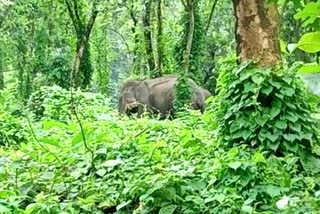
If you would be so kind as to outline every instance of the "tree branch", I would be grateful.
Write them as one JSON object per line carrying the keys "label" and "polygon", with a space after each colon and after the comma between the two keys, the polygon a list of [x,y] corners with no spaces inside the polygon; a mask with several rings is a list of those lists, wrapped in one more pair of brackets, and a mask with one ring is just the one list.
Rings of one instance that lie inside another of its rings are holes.
{"label": "tree branch", "polygon": [[188,2],[188,8],[189,24],[189,29],[187,42],[186,47],[183,58],[183,67],[185,72],[188,73],[189,67],[190,58],[192,46],[194,30],[195,19],[194,16],[194,11],[193,2]]}
{"label": "tree branch", "polygon": [[67,9],[69,13],[69,15],[72,21],[74,27],[77,34],[81,33],[80,32],[79,26],[77,24],[76,18],[74,13],[73,12],[71,8],[71,6],[68,0],[65,0],[66,6],[67,4]]}
{"label": "tree branch", "polygon": [[126,40],[125,38],[121,33],[114,29],[110,28],[106,28],[106,29],[111,31],[117,34],[118,34],[125,44],[129,53],[131,52],[130,49],[129,45]]}
{"label": "tree branch", "polygon": [[97,5],[95,2],[92,7],[91,17],[90,18],[87,25],[85,30],[81,36],[81,40],[80,40],[78,49],[76,54],[74,66],[73,71],[74,78],[71,78],[72,84],[72,86],[78,87],[80,84],[80,77],[79,73],[80,63],[83,56],[84,51],[88,42],[91,31],[93,27],[94,23],[99,11],[96,9]]}
{"label": "tree branch", "polygon": [[79,15],[79,10],[77,0],[73,0],[74,3],[73,4],[74,8],[75,16],[77,20],[77,22],[79,26],[80,30],[81,29],[83,28],[83,24],[81,19]]}
{"label": "tree branch", "polygon": [[215,0],[212,6],[209,17],[205,31],[207,35],[208,31],[212,18],[215,8],[217,4],[218,0]]}
{"label": "tree branch", "polygon": [[187,2],[186,2],[183,0],[181,0],[182,3],[186,11],[187,9],[187,5],[188,0],[186,0]]}

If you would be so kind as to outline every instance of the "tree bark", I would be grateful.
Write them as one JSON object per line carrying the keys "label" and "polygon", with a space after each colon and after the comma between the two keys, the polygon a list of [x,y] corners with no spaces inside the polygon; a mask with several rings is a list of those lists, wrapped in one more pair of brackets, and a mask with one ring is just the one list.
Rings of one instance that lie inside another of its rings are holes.
{"label": "tree bark", "polygon": [[[77,40],[77,45],[75,57],[72,71],[71,76],[71,86],[76,88],[81,86],[80,70],[80,66],[85,67],[83,68],[91,67],[90,61],[89,40],[90,35],[95,21],[98,14],[97,6],[97,2],[95,1],[92,6],[91,15],[89,20],[86,26],[84,24],[81,19],[79,15],[77,1],[73,0],[73,10],[69,0],[65,0],[69,14],[76,32],[78,41]],[[90,76],[86,73],[84,73],[85,78],[83,86],[87,86],[90,81]]]}
{"label": "tree bark", "polygon": [[155,70],[155,63],[153,54],[152,41],[151,28],[150,24],[151,16],[151,0],[146,0],[145,3],[145,13],[143,17],[144,34],[145,40],[145,46],[147,57],[148,64],[150,72]]}
{"label": "tree bark", "polygon": [[193,37],[194,31],[194,24],[195,20],[194,15],[194,0],[188,0],[185,2],[182,0],[183,5],[185,6],[185,10],[188,12],[189,20],[189,29],[187,43],[186,48],[183,59],[183,68],[186,73],[188,73],[190,61],[190,57],[192,46]]}
{"label": "tree bark", "polygon": [[81,61],[83,57],[83,55],[88,44],[88,42],[90,35],[92,29],[96,18],[98,14],[98,12],[96,9],[95,5],[94,4],[92,11],[92,13],[85,30],[81,37],[81,39],[77,48],[76,53],[74,65],[73,70],[73,82],[72,86],[73,86],[76,88],[80,86],[81,85],[80,74],[79,70]]}
{"label": "tree bark", "polygon": [[162,42],[162,10],[161,8],[162,0],[158,0],[157,11],[157,24],[158,28],[157,35],[157,50],[158,54],[157,65],[157,75],[155,76],[161,76],[162,64],[163,55]]}
{"label": "tree bark", "polygon": [[268,4],[266,0],[233,0],[236,20],[236,30],[237,52],[240,62],[248,60],[255,60],[261,67],[269,66],[273,66],[279,63],[281,59],[280,52],[280,47],[278,25],[278,12],[276,3],[270,3]]}
{"label": "tree bark", "polygon": [[139,63],[138,49],[138,45],[140,42],[138,34],[136,32],[137,27],[138,23],[138,21],[133,11],[133,2],[131,2],[131,5],[129,9],[130,16],[133,22],[133,27],[131,29],[132,33],[134,36],[134,40],[133,57],[133,70],[135,73],[138,69],[140,67],[138,61]]}
{"label": "tree bark", "polygon": [[217,4],[218,0],[215,0],[211,8],[210,14],[208,20],[207,25],[205,31],[207,35],[210,25],[213,15],[215,8]]}
{"label": "tree bark", "polygon": [[2,49],[2,47],[0,47],[0,90],[4,89],[4,85],[5,87],[4,82],[4,55]]}

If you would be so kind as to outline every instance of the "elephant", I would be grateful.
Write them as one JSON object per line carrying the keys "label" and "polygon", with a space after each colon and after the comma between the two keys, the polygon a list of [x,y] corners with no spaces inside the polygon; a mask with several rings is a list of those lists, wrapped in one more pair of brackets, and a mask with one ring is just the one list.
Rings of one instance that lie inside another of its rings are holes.
{"label": "elephant", "polygon": [[[141,80],[130,80],[124,83],[120,91],[120,95],[118,101],[118,110],[120,114],[138,113],[138,117],[141,117],[142,113],[146,110],[152,113],[160,113],[161,117],[172,116],[173,114],[173,102],[175,98],[175,84],[177,83],[178,77],[177,75],[166,75],[158,78]],[[191,87],[192,91],[191,99],[192,103],[192,108],[196,110],[200,110],[202,114],[205,109],[205,96],[200,87],[192,80],[188,78],[188,83]]]}
{"label": "elephant", "polygon": [[206,99],[212,96],[211,92],[204,88],[200,87],[200,89],[202,93],[204,96],[205,100],[208,100]]}

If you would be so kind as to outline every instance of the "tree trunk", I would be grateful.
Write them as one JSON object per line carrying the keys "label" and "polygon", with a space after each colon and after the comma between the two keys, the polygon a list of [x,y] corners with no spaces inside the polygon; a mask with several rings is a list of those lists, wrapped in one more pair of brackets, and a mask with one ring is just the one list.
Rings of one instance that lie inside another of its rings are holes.
{"label": "tree trunk", "polygon": [[190,61],[190,57],[192,46],[193,37],[194,31],[194,24],[195,20],[194,15],[194,0],[187,0],[187,1],[185,4],[183,0],[182,1],[183,5],[184,3],[185,8],[188,13],[189,19],[189,29],[187,43],[186,48],[184,53],[183,64],[183,68],[186,73],[188,73]]}
{"label": "tree trunk", "polygon": [[210,25],[213,15],[215,9],[217,4],[218,0],[215,0],[211,8],[210,14],[208,20],[207,25],[205,31],[207,35]]}
{"label": "tree trunk", "polygon": [[137,19],[133,11],[133,4],[131,4],[131,6],[129,10],[131,19],[132,19],[133,23],[133,27],[131,29],[132,33],[134,36],[134,41],[133,58],[133,71],[136,72],[140,69],[137,68],[141,67],[139,65],[139,61],[138,46],[140,42],[138,34],[136,32],[137,27],[138,23]]}
{"label": "tree trunk", "polygon": [[278,31],[278,12],[276,3],[270,3],[268,4],[266,0],[233,0],[236,20],[236,30],[237,52],[240,62],[248,60],[255,60],[261,67],[269,66],[273,66],[279,63],[281,59],[280,52],[280,45]]}
{"label": "tree trunk", "polygon": [[[97,6],[97,2],[95,1],[92,6],[91,15],[86,27],[83,23],[79,15],[77,1],[73,0],[73,10],[71,4],[68,0],[65,0],[69,14],[76,32],[77,36],[77,45],[75,57],[72,71],[71,76],[71,86],[76,88],[80,86],[86,87],[90,82],[91,78],[92,70],[90,59],[89,38],[98,13]],[[81,83],[81,71],[84,76],[84,81]]]}
{"label": "tree trunk", "polygon": [[158,29],[157,34],[157,50],[158,54],[157,65],[157,72],[156,76],[161,76],[162,64],[163,55],[162,42],[162,12],[161,8],[162,0],[158,0],[157,11],[157,25]]}
{"label": "tree trunk", "polygon": [[2,49],[2,47],[0,47],[0,90],[4,89],[4,55]]}
{"label": "tree trunk", "polygon": [[145,40],[145,46],[147,57],[148,64],[150,72],[155,70],[155,64],[153,54],[152,41],[151,28],[150,24],[151,16],[151,0],[146,0],[145,5],[145,13],[143,17],[144,34]]}

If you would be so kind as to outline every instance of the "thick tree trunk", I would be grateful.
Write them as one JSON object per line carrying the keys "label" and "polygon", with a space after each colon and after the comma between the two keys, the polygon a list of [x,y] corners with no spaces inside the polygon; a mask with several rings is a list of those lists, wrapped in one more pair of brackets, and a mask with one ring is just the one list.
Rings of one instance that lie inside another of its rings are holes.
{"label": "thick tree trunk", "polygon": [[194,25],[195,21],[194,12],[194,0],[187,0],[187,1],[185,4],[183,0],[182,3],[184,4],[185,8],[188,13],[189,19],[189,27],[187,43],[185,53],[184,51],[183,64],[183,68],[186,73],[188,72],[189,68],[190,57],[192,46],[193,37],[194,31]]}
{"label": "thick tree trunk", "polygon": [[151,0],[146,0],[145,5],[145,13],[143,17],[144,34],[145,40],[145,46],[147,57],[148,64],[150,72],[155,70],[155,65],[153,53],[152,42],[151,28],[150,24],[151,16]]}
{"label": "thick tree trunk", "polygon": [[161,76],[162,64],[163,55],[162,42],[162,13],[161,6],[162,0],[158,0],[157,11],[157,25],[158,29],[157,34],[157,51],[158,55],[157,64],[157,75],[155,76]]}
{"label": "thick tree trunk", "polygon": [[233,0],[236,20],[236,29],[237,51],[240,62],[247,60],[254,60],[261,66],[273,66],[279,63],[281,59],[280,54],[280,45],[278,31],[278,12],[276,3],[270,3],[266,0]]}

